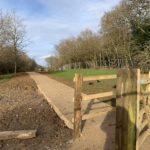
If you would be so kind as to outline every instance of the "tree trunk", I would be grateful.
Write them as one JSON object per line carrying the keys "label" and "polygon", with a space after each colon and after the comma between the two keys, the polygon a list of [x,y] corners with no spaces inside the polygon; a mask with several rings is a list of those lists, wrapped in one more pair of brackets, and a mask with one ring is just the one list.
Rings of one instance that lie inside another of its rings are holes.
{"label": "tree trunk", "polygon": [[15,59],[14,68],[14,73],[16,77],[17,69],[17,61]]}
{"label": "tree trunk", "polygon": [[14,56],[15,54],[14,58],[15,56],[14,65],[14,74],[16,77],[17,69],[17,51],[16,44],[14,44]]}

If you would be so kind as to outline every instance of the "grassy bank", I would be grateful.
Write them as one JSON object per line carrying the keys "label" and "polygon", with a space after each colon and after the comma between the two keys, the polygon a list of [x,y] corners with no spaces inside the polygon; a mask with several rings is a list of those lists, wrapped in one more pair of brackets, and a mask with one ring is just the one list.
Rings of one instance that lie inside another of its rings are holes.
{"label": "grassy bank", "polygon": [[84,76],[97,75],[106,75],[115,74],[116,72],[116,70],[112,69],[81,69],[77,70],[73,69],[72,70],[68,70],[60,71],[52,72],[50,73],[52,76],[62,78],[66,80],[73,80],[73,78],[75,74],[76,73],[80,73],[84,75]]}
{"label": "grassy bank", "polygon": [[7,74],[5,75],[0,75],[0,83],[5,82],[9,80],[13,77],[13,74]]}

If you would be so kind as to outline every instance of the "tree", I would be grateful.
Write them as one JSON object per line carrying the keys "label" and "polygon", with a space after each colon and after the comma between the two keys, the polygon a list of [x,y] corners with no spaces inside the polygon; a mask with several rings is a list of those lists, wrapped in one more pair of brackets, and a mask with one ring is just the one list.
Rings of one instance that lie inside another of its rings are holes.
{"label": "tree", "polygon": [[124,5],[127,11],[126,15],[131,25],[131,28],[134,40],[141,50],[145,49],[144,48],[144,44],[148,42],[150,38],[150,1],[148,0],[123,0],[122,4]]}
{"label": "tree", "polygon": [[124,6],[125,5],[119,5],[119,6],[115,8],[115,9],[105,14],[102,19],[101,30],[103,41],[107,46],[105,46],[113,52],[113,56],[118,60],[123,57],[126,59],[130,60],[130,65],[131,63],[133,67],[132,52],[132,48],[131,50],[132,42],[132,38],[131,27],[126,15],[126,11],[127,12]]}
{"label": "tree", "polygon": [[48,65],[48,68],[52,70],[58,70],[60,66],[59,65],[59,59],[55,56],[51,56],[47,58],[46,57],[46,61]]}
{"label": "tree", "polygon": [[9,19],[10,17],[9,32],[9,45],[13,48],[14,58],[14,72],[16,75],[17,69],[17,61],[19,53],[23,48],[25,46],[26,38],[26,32],[25,27],[23,23],[22,19],[21,19],[18,17],[17,16],[15,13],[11,13],[13,14],[10,14]]}
{"label": "tree", "polygon": [[0,15],[0,73],[11,73],[14,71],[15,75],[17,73],[15,72],[31,70],[31,67],[33,70],[36,66],[37,65],[35,61],[27,56],[25,52],[23,52],[23,49],[26,44],[27,40],[26,39],[26,32],[25,27],[22,20],[13,12],[9,13],[3,13],[1,10]]}
{"label": "tree", "polygon": [[81,68],[89,67],[96,68],[105,66],[110,67],[126,67],[141,68],[143,71],[145,67],[150,69],[150,62],[149,64],[150,57],[149,53],[150,53],[149,49],[150,45],[150,0],[122,0],[119,5],[114,8],[110,11],[105,13],[101,20],[100,29],[99,33],[93,33],[91,30],[87,29],[83,31],[76,37],[67,38],[56,45],[56,50],[58,54],[57,58],[61,66],[68,65],[72,68],[78,68],[83,67]]}

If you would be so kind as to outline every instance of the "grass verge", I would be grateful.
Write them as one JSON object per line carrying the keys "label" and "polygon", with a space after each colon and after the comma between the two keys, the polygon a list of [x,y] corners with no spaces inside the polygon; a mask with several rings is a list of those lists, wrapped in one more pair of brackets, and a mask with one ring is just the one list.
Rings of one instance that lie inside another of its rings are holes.
{"label": "grass verge", "polygon": [[1,83],[5,82],[9,80],[13,77],[13,74],[8,74],[4,75],[0,75],[0,83]]}
{"label": "grass verge", "polygon": [[55,77],[63,78],[65,80],[73,80],[75,73],[79,73],[83,74],[83,76],[98,75],[108,75],[115,74],[116,72],[116,70],[112,69],[77,69],[79,70],[74,69],[70,69],[70,70],[59,71],[51,72],[50,74]]}

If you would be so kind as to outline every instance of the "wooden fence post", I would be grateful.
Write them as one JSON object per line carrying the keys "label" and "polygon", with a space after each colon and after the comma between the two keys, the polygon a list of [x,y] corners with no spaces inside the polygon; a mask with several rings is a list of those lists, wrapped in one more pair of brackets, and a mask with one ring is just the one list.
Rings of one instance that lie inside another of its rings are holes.
{"label": "wooden fence post", "polygon": [[138,83],[140,78],[140,70],[138,69],[122,69],[118,71],[117,80],[117,86],[116,105],[116,150],[136,150],[136,143],[137,131],[136,127],[137,115],[137,110],[139,110],[139,98],[138,94],[140,89],[140,84]]}
{"label": "wooden fence post", "polygon": [[82,93],[82,86],[83,78],[81,74],[75,74],[75,88],[74,103],[74,139],[78,138],[78,136],[79,138],[81,134],[81,130],[82,114],[81,109]]}

